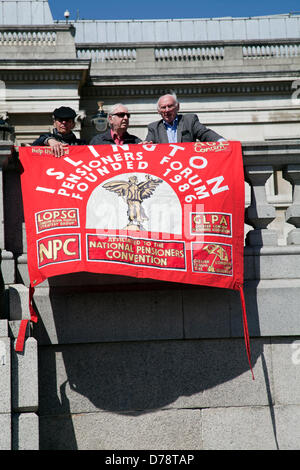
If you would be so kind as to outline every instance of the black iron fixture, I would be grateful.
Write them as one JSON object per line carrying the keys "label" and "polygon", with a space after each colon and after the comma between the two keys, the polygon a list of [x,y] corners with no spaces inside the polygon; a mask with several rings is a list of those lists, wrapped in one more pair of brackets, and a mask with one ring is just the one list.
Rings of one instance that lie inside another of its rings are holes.
{"label": "black iron fixture", "polygon": [[96,104],[98,104],[98,110],[96,115],[91,118],[91,121],[95,127],[98,132],[104,132],[107,128],[107,123],[108,125],[107,118],[107,113],[104,112],[103,107],[103,102],[100,101]]}

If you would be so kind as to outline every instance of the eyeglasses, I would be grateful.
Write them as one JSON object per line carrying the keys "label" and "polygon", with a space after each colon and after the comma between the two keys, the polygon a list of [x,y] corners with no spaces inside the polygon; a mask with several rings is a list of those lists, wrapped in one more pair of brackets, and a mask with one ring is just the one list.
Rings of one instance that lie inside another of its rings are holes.
{"label": "eyeglasses", "polygon": [[125,118],[123,117],[127,116],[129,120],[130,116],[130,113],[123,112],[120,112],[112,114],[112,116],[117,116],[121,118]]}

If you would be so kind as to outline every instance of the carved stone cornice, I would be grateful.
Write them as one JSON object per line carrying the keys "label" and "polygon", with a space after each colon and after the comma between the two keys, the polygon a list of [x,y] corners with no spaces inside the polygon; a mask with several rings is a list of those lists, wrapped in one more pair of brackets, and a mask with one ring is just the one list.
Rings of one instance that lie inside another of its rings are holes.
{"label": "carved stone cornice", "polygon": [[116,47],[118,48],[133,47],[151,48],[156,47],[190,47],[202,45],[209,46],[238,46],[242,45],[244,46],[256,44],[268,45],[277,44],[287,45],[288,44],[299,43],[299,37],[285,39],[283,38],[257,39],[233,40],[200,40],[194,41],[192,40],[188,41],[184,40],[178,41],[168,41],[136,42],[129,41],[127,42],[76,42],[76,48],[90,48],[103,47],[107,48]]}
{"label": "carved stone cornice", "polygon": [[200,79],[197,83],[173,83],[169,81],[167,83],[156,85],[143,84],[139,86],[135,85],[124,85],[121,83],[113,86],[101,85],[101,84],[85,86],[82,90],[82,97],[94,97],[100,94],[104,97],[115,97],[119,96],[126,97],[145,97],[162,95],[170,92],[171,88],[177,95],[184,96],[189,96],[230,95],[259,94],[272,94],[276,93],[287,94],[291,94],[293,79],[285,81],[255,82],[236,82],[232,83],[219,81],[218,83],[201,83]]}
{"label": "carved stone cornice", "polygon": [[300,139],[298,140],[282,140],[270,142],[242,142],[243,160],[245,166],[250,165],[261,166],[265,165],[270,162],[275,170],[283,170],[288,165],[299,164],[300,154]]}
{"label": "carved stone cornice", "polygon": [[0,32],[10,31],[14,31],[18,32],[23,31],[54,31],[52,30],[59,31],[71,31],[73,35],[73,33],[75,29],[73,25],[71,24],[53,23],[49,25],[0,25]]}
{"label": "carved stone cornice", "polygon": [[7,82],[38,82],[57,81],[78,82],[82,82],[86,80],[89,70],[90,64],[89,60],[72,59],[68,60],[48,60],[8,61],[0,61],[0,80]]}
{"label": "carved stone cornice", "polygon": [[82,80],[82,71],[71,71],[73,70],[65,71],[58,70],[56,71],[11,71],[13,72],[5,71],[6,72],[0,71],[0,80],[7,82],[39,82],[58,81],[77,82]]}

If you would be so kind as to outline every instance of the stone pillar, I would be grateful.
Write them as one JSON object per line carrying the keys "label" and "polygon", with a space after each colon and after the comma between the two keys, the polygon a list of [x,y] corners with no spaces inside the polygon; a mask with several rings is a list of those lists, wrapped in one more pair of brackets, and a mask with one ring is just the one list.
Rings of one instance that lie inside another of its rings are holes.
{"label": "stone pillar", "polygon": [[12,142],[0,141],[0,193],[1,197],[0,204],[0,249],[3,250],[4,248],[4,214],[3,193],[3,169],[5,168],[12,153],[12,147],[13,143]]}
{"label": "stone pillar", "polygon": [[225,45],[224,50],[224,65],[235,66],[241,66],[243,63],[243,52],[242,45],[240,44],[233,44],[229,45]]}
{"label": "stone pillar", "polygon": [[283,171],[283,177],[292,184],[293,190],[293,201],[292,205],[288,207],[286,212],[285,219],[288,223],[292,224],[296,227],[290,231],[287,238],[287,245],[300,245],[300,165],[288,165]]}
{"label": "stone pillar", "polygon": [[[8,325],[8,321],[5,317],[5,294],[4,287],[1,291],[0,326],[0,431],[0,450],[11,450],[12,442],[11,436],[12,416],[11,377],[11,342]],[[12,280],[14,276],[14,272],[12,264],[8,261],[9,255],[5,252],[4,229],[4,215],[3,192],[3,169],[6,165],[11,154],[11,149],[12,143],[8,143],[4,141],[0,141],[0,239],[1,261],[1,273],[4,285],[6,276],[5,273],[10,272],[10,279]]]}
{"label": "stone pillar", "polygon": [[36,413],[38,409],[38,373],[37,350],[37,343],[34,338],[28,337],[25,342],[23,353],[17,353],[13,348],[12,355],[12,409],[13,413],[12,424],[12,450],[39,450],[39,421]]}
{"label": "stone pillar", "polygon": [[20,353],[15,352],[12,336],[18,332],[19,322],[8,322],[8,320],[0,320],[0,430],[0,451],[5,450],[39,450],[39,428],[38,417],[36,413],[38,406],[38,384],[37,343],[35,339],[29,337],[25,342],[24,352]]}
{"label": "stone pillar", "polygon": [[15,352],[15,343],[18,335],[21,319],[30,319],[29,304],[28,302],[29,296],[28,288],[21,284],[16,284],[8,287],[10,319],[9,323],[12,340],[11,367],[12,374],[11,381],[11,386],[12,390],[11,395],[13,417],[12,420],[12,450],[39,450],[39,421],[36,413],[38,409],[38,359],[37,342],[34,338],[30,337],[30,322],[28,324],[24,349],[21,353]]}
{"label": "stone pillar", "polygon": [[155,58],[154,47],[152,46],[148,47],[144,46],[146,47],[138,47],[136,50],[136,67],[143,70],[151,68],[152,70],[155,65]]}
{"label": "stone pillar", "polygon": [[11,405],[11,343],[8,333],[8,320],[0,320],[0,431],[0,451],[5,450],[11,450],[11,424],[12,420]]}
{"label": "stone pillar", "polygon": [[37,346],[36,340],[30,336],[30,325],[28,325],[24,349],[21,354],[15,351],[15,342],[18,335],[21,319],[30,318],[28,288],[22,285],[16,284],[15,264],[13,253],[6,250],[5,244],[8,238],[5,234],[4,215],[3,169],[7,168],[7,164],[11,155],[12,143],[0,141],[0,238],[1,260],[1,274],[3,282],[3,288],[1,292],[0,331],[0,450],[39,450],[39,434],[38,417],[36,413],[38,409],[38,379]]}
{"label": "stone pillar", "polygon": [[15,274],[13,254],[5,249],[5,238],[4,215],[4,210],[3,187],[3,171],[6,167],[9,161],[12,156],[13,142],[0,141],[0,239],[1,261],[1,272],[4,284],[9,284],[14,282]]}
{"label": "stone pillar", "polygon": [[265,166],[249,166],[245,167],[245,176],[247,181],[251,187],[251,203],[246,212],[246,223],[253,227],[254,229],[247,233],[246,242],[249,245],[259,246],[266,245],[277,245],[277,240],[278,236],[276,231],[267,229],[267,226],[276,218],[276,212],[274,207],[267,202],[265,186],[267,180],[273,173],[273,168],[270,164]]}

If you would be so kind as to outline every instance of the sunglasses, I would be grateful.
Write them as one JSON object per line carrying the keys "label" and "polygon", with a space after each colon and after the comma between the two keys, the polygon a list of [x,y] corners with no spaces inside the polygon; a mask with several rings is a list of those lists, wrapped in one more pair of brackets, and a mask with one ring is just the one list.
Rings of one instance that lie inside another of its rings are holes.
{"label": "sunglasses", "polygon": [[123,117],[127,116],[129,120],[130,116],[130,113],[123,112],[120,112],[112,114],[113,116],[117,116],[121,118],[125,118]]}
{"label": "sunglasses", "polygon": [[71,118],[61,118],[55,117],[55,120],[60,122],[61,123],[65,122],[67,123],[75,121]]}

